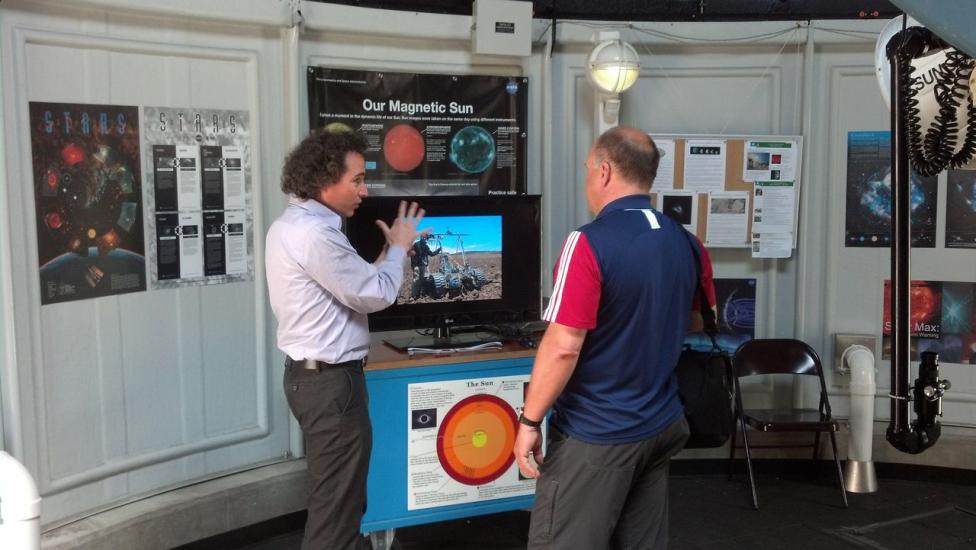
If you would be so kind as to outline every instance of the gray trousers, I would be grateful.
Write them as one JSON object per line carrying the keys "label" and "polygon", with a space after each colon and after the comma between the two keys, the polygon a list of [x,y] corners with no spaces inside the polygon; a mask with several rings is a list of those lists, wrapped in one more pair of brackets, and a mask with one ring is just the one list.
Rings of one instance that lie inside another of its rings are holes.
{"label": "gray trousers", "polygon": [[682,449],[689,434],[687,422],[683,415],[660,433],[644,441],[615,445],[595,445],[576,440],[550,426],[548,446],[537,483],[534,507],[531,516],[528,543],[529,550],[599,550],[603,549],[626,550],[663,549],[668,546],[668,470],[670,458]]}
{"label": "gray trousers", "polygon": [[368,398],[363,371],[360,367],[339,367],[317,371],[294,367],[285,367],[284,388],[290,409],[300,423],[304,437],[310,484],[307,506],[308,514],[302,546],[302,550],[361,550],[372,548],[367,540],[360,535],[360,526],[366,503],[366,484],[372,441],[372,431],[368,410]]}

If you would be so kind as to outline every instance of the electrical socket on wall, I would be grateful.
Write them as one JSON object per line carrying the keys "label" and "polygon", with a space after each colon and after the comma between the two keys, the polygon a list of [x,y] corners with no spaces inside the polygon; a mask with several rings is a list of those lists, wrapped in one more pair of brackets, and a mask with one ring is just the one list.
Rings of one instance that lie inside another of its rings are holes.
{"label": "electrical socket on wall", "polygon": [[846,384],[846,378],[838,378],[845,377],[847,373],[841,373],[842,361],[842,354],[850,345],[861,345],[865,347],[877,356],[878,350],[876,349],[877,341],[876,335],[849,334],[842,334],[838,333],[834,335],[833,358],[833,372],[838,376],[832,377],[835,383],[842,382]]}

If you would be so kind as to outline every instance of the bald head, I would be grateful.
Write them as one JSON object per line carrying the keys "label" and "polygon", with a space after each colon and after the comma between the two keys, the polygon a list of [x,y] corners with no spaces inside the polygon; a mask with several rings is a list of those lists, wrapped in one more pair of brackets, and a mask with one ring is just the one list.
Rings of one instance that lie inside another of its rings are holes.
{"label": "bald head", "polygon": [[644,191],[648,191],[656,175],[660,159],[660,155],[656,146],[650,136],[638,129],[618,126],[611,129],[602,134],[594,143],[593,151],[598,159],[610,162],[622,180]]}

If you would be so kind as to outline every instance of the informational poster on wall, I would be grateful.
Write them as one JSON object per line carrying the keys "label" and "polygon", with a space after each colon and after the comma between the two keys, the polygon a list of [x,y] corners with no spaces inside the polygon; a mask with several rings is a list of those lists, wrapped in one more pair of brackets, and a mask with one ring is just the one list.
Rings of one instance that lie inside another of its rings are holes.
{"label": "informational poster on wall", "polygon": [[664,138],[659,138],[654,140],[659,153],[659,164],[657,172],[652,184],[654,191],[674,190],[674,176],[676,155],[675,140]]}
{"label": "informational poster on wall", "polygon": [[793,181],[755,181],[753,191],[752,258],[789,258],[792,254],[792,245],[794,238],[794,228],[796,221],[796,193]]}
{"label": "informational poster on wall", "polygon": [[654,204],[662,213],[671,218],[682,225],[685,229],[694,234],[697,232],[698,215],[697,211],[698,203],[696,193],[677,191],[662,191],[657,194]]}
{"label": "informational poster on wall", "polygon": [[30,102],[29,111],[41,305],[141,291],[146,289],[145,263],[140,162],[140,133],[138,107],[102,105]]}
{"label": "informational poster on wall", "polygon": [[793,141],[760,141],[746,140],[744,146],[743,181],[792,181],[796,180],[797,149],[797,143]]}
{"label": "informational poster on wall", "polygon": [[[941,362],[976,364],[976,284],[970,282],[916,281],[911,282],[910,297],[911,305],[910,322],[911,326],[910,351],[912,360],[918,360],[920,352],[937,352]],[[892,351],[892,322],[890,309],[891,299],[891,283],[888,279],[884,282],[882,359],[890,359]]]}
{"label": "informational poster on wall", "polygon": [[408,384],[407,501],[408,511],[534,494],[535,480],[521,477],[512,453],[517,427],[517,413],[522,407],[529,378],[528,374],[505,377],[495,377]]}
{"label": "informational poster on wall", "polygon": [[976,248],[976,171],[970,170],[949,170],[947,180],[947,198],[945,244],[946,248]]}
{"label": "informational poster on wall", "polygon": [[716,192],[708,194],[707,230],[705,243],[709,245],[720,244],[743,245],[747,243],[748,206],[749,196],[747,192]]}
{"label": "informational poster on wall", "polygon": [[250,153],[248,112],[242,111],[157,107],[145,107],[143,127],[145,172],[147,176],[145,203],[153,215],[148,219],[149,235],[150,280],[153,289],[197,285],[207,285],[249,280],[253,279],[253,256],[252,217],[250,205]]}
{"label": "informational poster on wall", "polygon": [[685,143],[684,160],[685,158],[683,189],[698,192],[719,192],[725,190],[726,178],[726,160],[727,144],[725,140],[701,140],[687,139]]}
{"label": "informational poster on wall", "polygon": [[523,77],[420,74],[309,67],[307,73],[310,128],[349,129],[363,133],[370,144],[366,156],[366,180],[370,193],[376,195],[456,195],[521,194],[526,192],[528,79]]}
{"label": "informational poster on wall", "polygon": [[[848,132],[846,228],[845,244],[849,247],[890,247],[891,211],[891,132],[883,131]],[[936,177],[920,177],[912,172],[910,198],[912,247],[931,248],[935,246],[937,201],[938,189]]]}

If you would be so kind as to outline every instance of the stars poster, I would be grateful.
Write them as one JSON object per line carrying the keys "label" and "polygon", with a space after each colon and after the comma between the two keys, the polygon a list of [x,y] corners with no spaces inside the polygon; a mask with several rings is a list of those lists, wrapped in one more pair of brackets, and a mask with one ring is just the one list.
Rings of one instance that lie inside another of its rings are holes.
{"label": "stars poster", "polygon": [[245,111],[183,107],[143,106],[143,138],[145,186],[144,200],[147,216],[149,283],[152,289],[221,284],[253,280],[253,214],[251,206],[251,161],[249,112]]}
{"label": "stars poster", "polygon": [[39,274],[42,305],[146,290],[145,260],[140,163],[140,136],[138,106],[121,106],[31,102],[29,108]]}
{"label": "stars poster", "polygon": [[[846,247],[890,247],[891,217],[891,137],[888,131],[867,132],[849,132],[848,139],[846,212],[845,243]],[[921,177],[912,173],[911,178],[911,247],[934,248],[936,239],[937,177]]]}
{"label": "stars poster", "polygon": [[367,185],[371,195],[459,195],[522,194],[526,193],[528,79],[524,77],[398,73],[316,67],[307,67],[307,78],[310,128],[349,129],[361,132],[370,144],[365,156]]}

